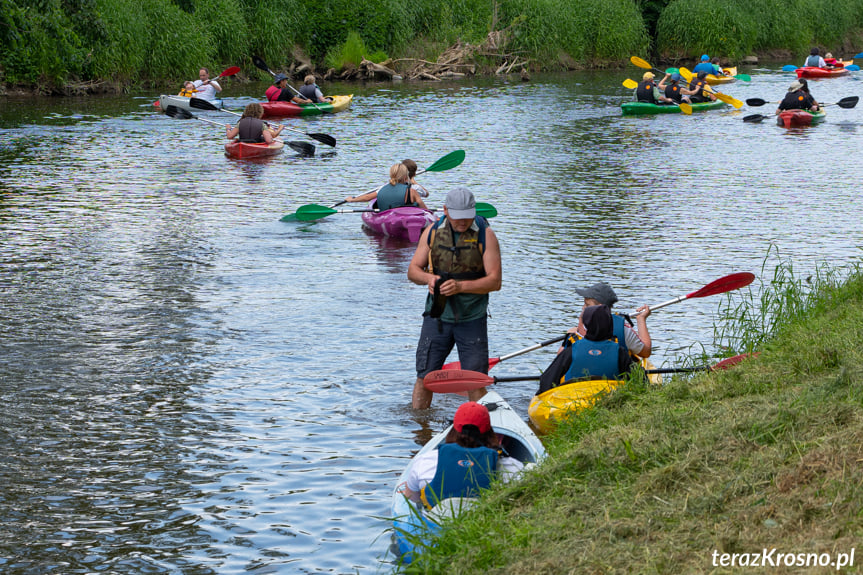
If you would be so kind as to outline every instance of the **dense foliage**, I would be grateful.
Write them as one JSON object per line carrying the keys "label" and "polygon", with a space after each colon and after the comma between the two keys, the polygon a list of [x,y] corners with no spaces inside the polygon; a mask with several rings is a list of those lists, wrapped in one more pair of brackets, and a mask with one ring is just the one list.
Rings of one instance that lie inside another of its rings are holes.
{"label": "dense foliage", "polygon": [[410,56],[431,59],[456,41],[480,44],[494,31],[501,31],[504,43],[495,49],[528,59],[535,68],[552,69],[567,65],[591,66],[622,61],[632,54],[647,55],[651,45],[662,55],[692,57],[704,52],[732,57],[783,47],[804,55],[813,41],[829,48],[863,28],[863,0],[839,0],[826,4],[811,0],[766,0],[756,4],[743,0],[563,0],[328,0],[147,0],[0,0],[0,79],[8,85],[20,85],[49,90],[72,82],[107,81],[119,86],[193,78],[199,65],[216,70],[235,64],[257,75],[248,58],[254,53],[281,69],[293,60],[298,48],[318,65],[355,63],[361,56],[375,60]]}

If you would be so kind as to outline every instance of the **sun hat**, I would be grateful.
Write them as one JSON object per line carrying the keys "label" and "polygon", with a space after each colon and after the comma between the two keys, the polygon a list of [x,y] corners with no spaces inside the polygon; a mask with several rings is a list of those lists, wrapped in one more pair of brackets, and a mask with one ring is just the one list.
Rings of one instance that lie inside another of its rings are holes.
{"label": "sun hat", "polygon": [[788,90],[789,92],[793,92],[799,90],[804,87],[802,83],[798,81],[794,81],[790,86]]}
{"label": "sun hat", "polygon": [[491,428],[490,417],[488,409],[483,405],[476,402],[465,402],[457,410],[454,417],[453,426],[460,433],[465,425],[472,425],[478,428],[480,433],[487,433]]}
{"label": "sun hat", "polygon": [[447,194],[444,205],[447,209],[448,217],[455,220],[462,219],[471,219],[476,216],[475,201],[474,195],[466,187],[459,187],[452,190]]}
{"label": "sun hat", "polygon": [[276,85],[283,80],[287,80],[288,78],[289,77],[281,73],[279,73],[274,76],[274,85]]}
{"label": "sun hat", "polygon": [[651,72],[645,72],[643,75],[643,80],[649,80],[654,78],[656,76]]}
{"label": "sun hat", "polygon": [[604,305],[610,307],[619,300],[611,286],[603,282],[598,282],[586,288],[579,288],[574,291],[586,299],[592,299],[597,301]]}
{"label": "sun hat", "polygon": [[701,61],[705,62],[710,60],[709,56],[706,54],[705,54],[701,56]]}

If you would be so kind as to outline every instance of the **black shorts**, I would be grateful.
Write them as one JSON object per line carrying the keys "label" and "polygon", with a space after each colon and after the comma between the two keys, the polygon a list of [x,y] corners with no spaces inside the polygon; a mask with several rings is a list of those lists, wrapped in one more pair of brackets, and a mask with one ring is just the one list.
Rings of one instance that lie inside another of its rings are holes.
{"label": "black shorts", "polygon": [[488,374],[488,350],[487,317],[485,316],[472,321],[456,323],[439,322],[438,319],[424,316],[421,333],[416,352],[416,365],[417,377],[421,379],[430,372],[441,369],[453,347],[457,347],[461,368]]}

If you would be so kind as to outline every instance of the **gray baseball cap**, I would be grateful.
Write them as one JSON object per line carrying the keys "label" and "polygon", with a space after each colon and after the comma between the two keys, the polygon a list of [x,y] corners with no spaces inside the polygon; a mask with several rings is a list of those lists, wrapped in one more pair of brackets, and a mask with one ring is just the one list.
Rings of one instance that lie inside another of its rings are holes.
{"label": "gray baseball cap", "polygon": [[612,288],[607,284],[602,282],[598,282],[586,288],[579,288],[574,291],[586,299],[593,299],[604,305],[610,307],[619,300]]}
{"label": "gray baseball cap", "polygon": [[458,187],[449,192],[446,197],[444,204],[447,209],[448,216],[453,219],[471,219],[476,216],[475,199],[471,191],[464,187]]}

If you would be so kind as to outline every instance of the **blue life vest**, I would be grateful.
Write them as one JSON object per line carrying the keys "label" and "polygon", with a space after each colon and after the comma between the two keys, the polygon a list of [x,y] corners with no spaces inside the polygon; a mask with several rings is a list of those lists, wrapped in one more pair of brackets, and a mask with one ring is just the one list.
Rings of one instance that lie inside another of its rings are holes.
{"label": "blue life vest", "polygon": [[438,452],[438,460],[434,478],[422,490],[421,497],[427,508],[433,507],[442,500],[453,497],[479,497],[479,490],[489,488],[497,466],[498,452],[486,447],[467,448],[454,443],[449,443],[441,446]]}
{"label": "blue life vest", "polygon": [[573,342],[571,349],[572,359],[571,365],[563,377],[563,381],[582,379],[618,379],[621,374],[619,370],[620,346],[616,340],[594,341],[581,338]]}
{"label": "blue life vest", "polygon": [[625,330],[626,324],[623,316],[612,312],[613,326],[613,333],[620,347],[629,354],[628,347],[626,343]]}
{"label": "blue life vest", "polygon": [[388,184],[384,185],[377,193],[377,209],[383,211],[398,207],[406,206],[415,204],[408,203],[409,197],[409,185],[401,183],[396,185]]}

